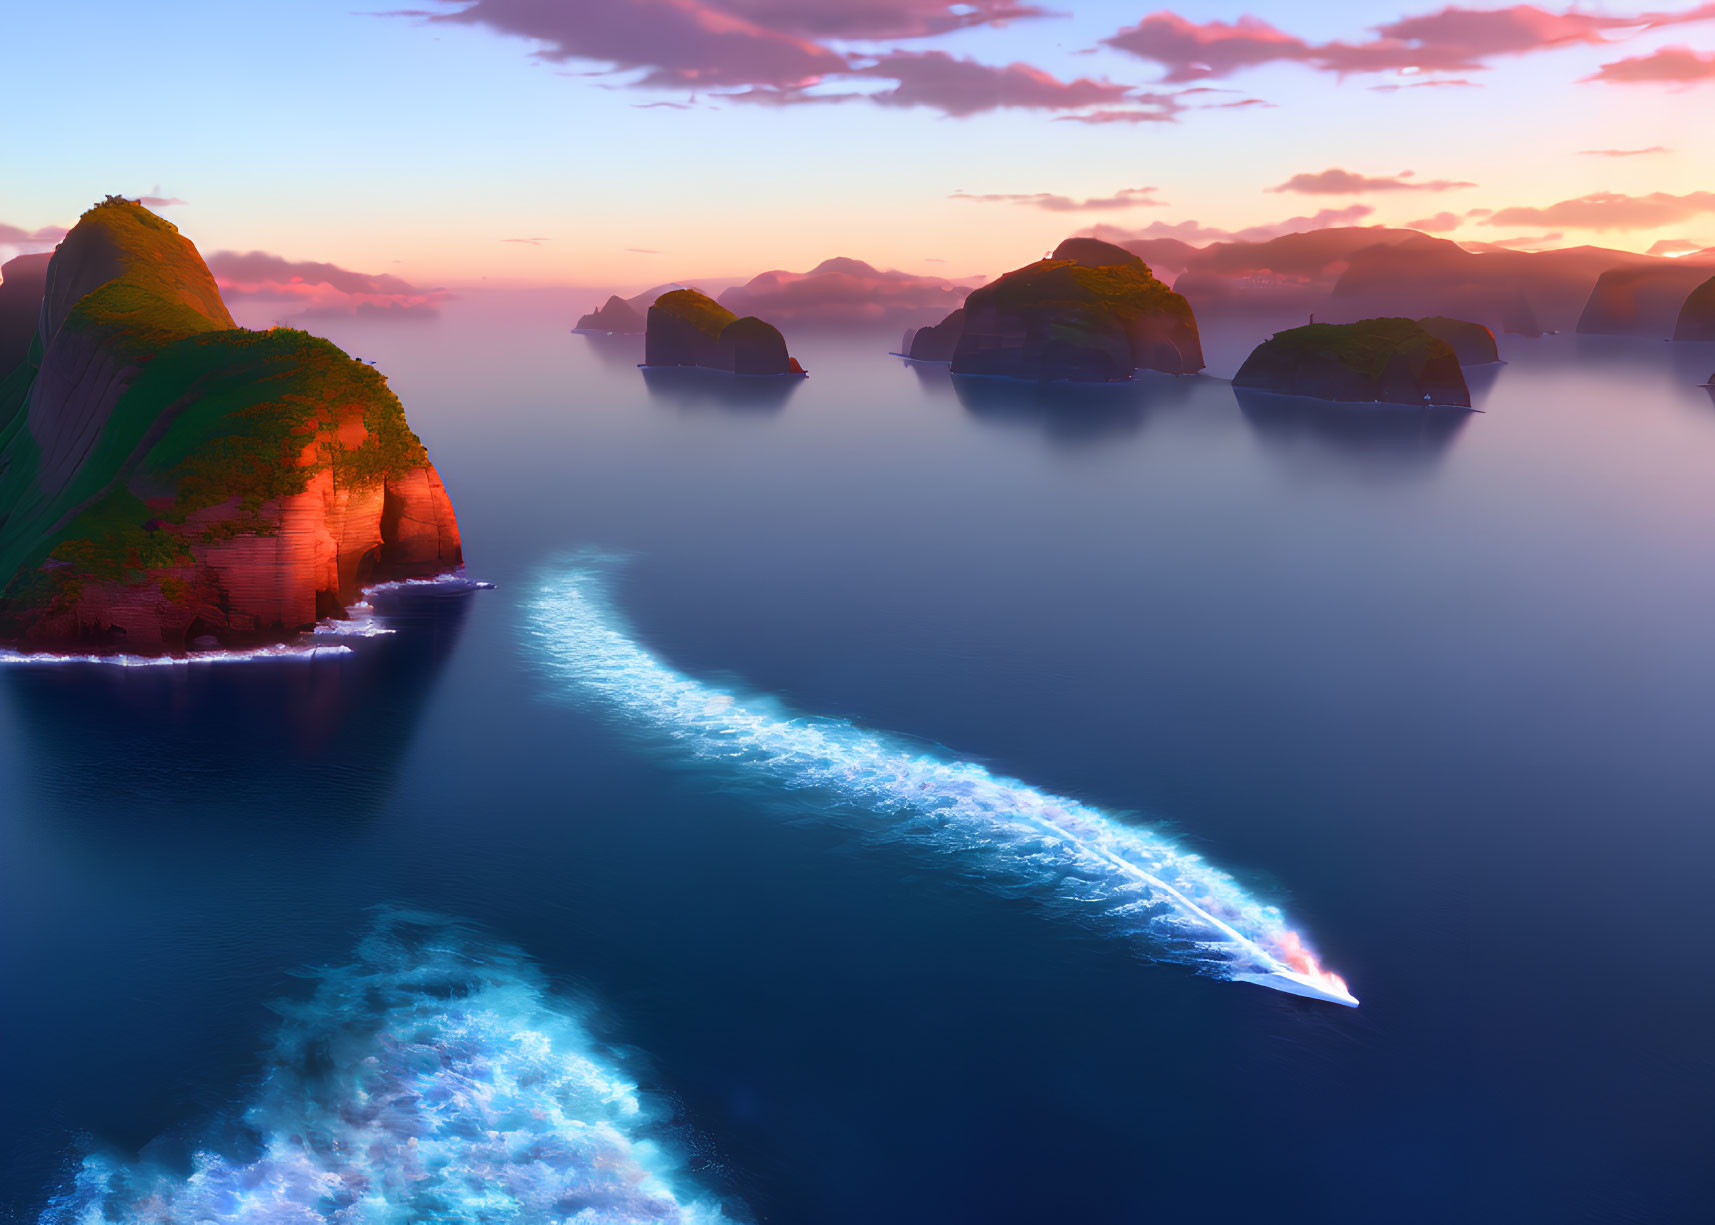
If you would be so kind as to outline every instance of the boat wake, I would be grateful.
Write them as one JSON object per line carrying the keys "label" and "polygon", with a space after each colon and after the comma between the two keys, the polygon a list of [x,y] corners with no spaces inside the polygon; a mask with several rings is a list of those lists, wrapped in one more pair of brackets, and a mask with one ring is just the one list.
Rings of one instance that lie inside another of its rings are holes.
{"label": "boat wake", "polygon": [[239,1118],[215,1126],[186,1169],[92,1154],[84,1157],[71,1184],[42,1212],[41,1225],[176,1225],[186,1222],[304,1225],[426,1221],[575,1222],[596,1225],[722,1225],[729,1220],[713,1203],[687,1197],[679,1168],[650,1136],[652,1118],[638,1091],[561,1005],[549,996],[540,973],[519,953],[436,916],[392,912],[383,915],[348,965],[316,972],[314,993],[306,1002],[278,1006],[284,1017],[263,1078]]}
{"label": "boat wake", "polygon": [[1278,910],[1251,898],[1235,879],[1161,835],[1097,808],[992,773],[976,763],[937,756],[899,738],[864,730],[844,721],[800,716],[767,699],[737,697],[674,671],[629,636],[608,598],[609,559],[589,558],[545,574],[531,603],[531,632],[548,669],[577,693],[594,697],[698,760],[728,763],[787,787],[818,789],[871,818],[871,829],[920,835],[941,851],[956,852],[979,864],[989,878],[1023,879],[1127,936],[1142,937],[1152,958],[1193,965],[1206,974],[1350,1006],[1358,1004],[1340,977],[1325,970]]}

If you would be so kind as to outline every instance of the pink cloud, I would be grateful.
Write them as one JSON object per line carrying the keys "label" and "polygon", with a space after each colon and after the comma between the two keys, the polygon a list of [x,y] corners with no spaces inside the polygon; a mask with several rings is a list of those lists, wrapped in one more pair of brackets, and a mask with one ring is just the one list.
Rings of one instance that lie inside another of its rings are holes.
{"label": "pink cloud", "polygon": [[1676,257],[1704,250],[1704,243],[1683,239],[1660,240],[1649,248],[1647,254],[1654,256],[1663,256]]}
{"label": "pink cloud", "polygon": [[1316,195],[1349,195],[1388,191],[1425,191],[1434,192],[1475,187],[1475,183],[1442,179],[1416,180],[1410,170],[1391,176],[1368,176],[1337,168],[1331,168],[1322,172],[1296,174],[1283,183],[1267,190],[1277,193],[1287,192]]}
{"label": "pink cloud", "polygon": [[1185,82],[1227,76],[1237,70],[1280,61],[1309,61],[1314,49],[1305,41],[1285,33],[1258,18],[1243,16],[1233,23],[1215,21],[1199,24],[1171,12],[1161,11],[1144,17],[1139,23],[1103,40],[1104,44],[1165,66],[1165,82]]}
{"label": "pink cloud", "polygon": [[1162,66],[1164,81],[1177,82],[1223,77],[1265,64],[1291,62],[1338,75],[1390,72],[1467,72],[1486,68],[1490,60],[1581,44],[1604,44],[1638,30],[1715,19],[1715,5],[1628,18],[1572,10],[1554,12],[1529,3],[1491,9],[1476,9],[1453,5],[1430,13],[1405,17],[1373,27],[1373,37],[1356,41],[1310,42],[1254,17],[1198,23],[1168,11],[1157,12],[1103,40],[1105,44]]}
{"label": "pink cloud", "polygon": [[1683,44],[1660,49],[1648,55],[1622,59],[1602,65],[1598,71],[1583,80],[1617,84],[1655,83],[1690,84],[1715,80],[1715,53],[1702,54]]}
{"label": "pink cloud", "polygon": [[40,227],[32,230],[0,222],[0,247],[9,248],[19,251],[39,251],[53,248],[68,232],[65,227],[53,226]]}
{"label": "pink cloud", "polygon": [[1401,83],[1389,83],[1373,85],[1368,88],[1375,92],[1396,92],[1408,89],[1437,88],[1484,88],[1480,83],[1464,78],[1438,77]]}
{"label": "pink cloud", "polygon": [[1092,197],[1081,200],[1051,193],[993,193],[977,195],[956,191],[949,198],[982,203],[1008,203],[1028,205],[1048,211],[1060,212],[1120,210],[1143,206],[1164,207],[1166,202],[1153,198],[1158,189],[1153,187],[1123,189],[1107,197]]}
{"label": "pink cloud", "polygon": [[1608,158],[1624,158],[1669,153],[1669,148],[1657,145],[1634,149],[1593,149],[1580,151],[1580,155]]}
{"label": "pink cloud", "polygon": [[542,43],[536,57],[556,64],[580,59],[605,62],[624,70],[644,69],[641,84],[660,87],[761,86],[785,87],[802,85],[847,68],[846,58],[813,40],[760,25],[729,9],[698,0],[582,0],[562,5],[529,0],[441,0],[460,5],[451,12],[397,14],[479,26]]}
{"label": "pink cloud", "polygon": [[1369,205],[1355,204],[1341,209],[1323,209],[1311,216],[1294,217],[1280,222],[1231,230],[1205,225],[1196,221],[1169,223],[1158,221],[1140,229],[1126,229],[1109,225],[1097,225],[1081,233],[1119,243],[1168,238],[1196,245],[1220,241],[1260,242],[1290,234],[1325,228],[1352,226],[1372,215],[1375,210]]}
{"label": "pink cloud", "polygon": [[217,251],[208,256],[206,261],[225,298],[276,302],[297,308],[299,313],[315,315],[345,315],[349,314],[415,316],[435,314],[448,295],[444,290],[420,288],[390,274],[364,274],[317,261],[289,261],[278,255],[259,251],[247,252]]}
{"label": "pink cloud", "polygon": [[1057,116],[1056,122],[1074,122],[1092,125],[1157,123],[1174,123],[1183,107],[1158,105],[1149,107],[1111,108]]}
{"label": "pink cloud", "polygon": [[1009,0],[977,0],[963,4],[942,0],[722,0],[717,6],[767,28],[804,37],[867,40],[885,40],[935,36],[975,26],[1004,24],[1012,20],[1049,16],[1049,11],[1034,5],[1013,3]]}
{"label": "pink cloud", "polygon": [[1480,244],[1476,243],[1470,244],[1473,248],[1485,249],[1525,250],[1529,251],[1550,247],[1562,241],[1565,237],[1563,232],[1555,231],[1544,234],[1498,240]]}
{"label": "pink cloud", "polygon": [[1641,230],[1674,224],[1715,212],[1715,192],[1701,191],[1680,195],[1659,192],[1638,196],[1609,192],[1600,192],[1542,207],[1514,207],[1498,210],[1482,223],[1491,226],[1559,226],[1567,228],[1606,230]]}
{"label": "pink cloud", "polygon": [[[732,90],[715,95],[733,102],[778,106],[867,100],[886,106],[926,106],[961,116],[999,108],[1074,109],[1120,101],[1130,92],[1127,87],[1084,79],[1064,81],[1025,63],[994,66],[937,52],[888,51],[875,60],[834,49],[821,40],[886,40],[931,37],[967,28],[1051,15],[1044,8],[1011,0],[716,0],[581,0],[560,4],[544,0],[437,0],[443,10],[404,10],[385,15],[474,25],[537,42],[536,58],[557,64],[583,60],[641,74],[628,83],[638,87]],[[813,90],[831,79],[890,78],[895,87],[876,93],[827,93]],[[684,110],[690,102],[664,102],[653,104]]]}
{"label": "pink cloud", "polygon": [[1457,214],[1447,211],[1442,211],[1430,217],[1408,222],[1405,227],[1427,233],[1445,233],[1458,229],[1463,223],[1463,218]]}
{"label": "pink cloud", "polygon": [[1069,110],[1122,102],[1131,94],[1131,87],[1087,78],[1064,81],[1020,61],[1004,66],[993,66],[938,51],[921,52],[892,52],[861,70],[861,74],[893,79],[897,87],[872,96],[876,103],[896,107],[928,106],[957,117],[1003,108]]}

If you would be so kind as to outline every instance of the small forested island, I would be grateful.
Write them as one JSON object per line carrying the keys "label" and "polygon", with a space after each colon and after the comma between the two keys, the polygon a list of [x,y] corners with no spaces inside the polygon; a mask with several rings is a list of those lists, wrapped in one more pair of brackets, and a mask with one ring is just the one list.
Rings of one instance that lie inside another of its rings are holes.
{"label": "small forested island", "polygon": [[1031,379],[1104,382],[1130,379],[1139,368],[1180,375],[1198,372],[1204,365],[1196,322],[1188,302],[1155,277],[1141,258],[1115,245],[1092,238],[1073,238],[1062,242],[1048,258],[1008,273],[970,293],[962,309],[938,325],[915,333],[908,357],[935,361],[928,354],[945,352],[950,331],[958,332],[950,354],[952,373]]}
{"label": "small forested island", "polygon": [[[1674,341],[1715,341],[1715,277],[1711,277],[1693,290],[1682,306],[1677,319],[1673,337]],[[1715,383],[1715,376],[1711,376],[1711,383]]]}
{"label": "small forested island", "polygon": [[156,655],[209,646],[246,646],[287,640],[322,618],[342,616],[369,582],[445,573],[463,559],[454,509],[424,448],[382,375],[325,340],[288,327],[254,331],[236,327],[198,250],[171,224],[132,201],[111,197],[85,213],[51,257],[39,298],[38,323],[22,360],[0,376],[0,636],[33,647],[80,646]]}
{"label": "small forested island", "polygon": [[783,336],[775,327],[753,316],[740,317],[695,289],[681,289],[661,295],[648,310],[644,362],[645,367],[690,366],[748,376],[804,376],[805,370],[788,353]]}
{"label": "small forested island", "polygon": [[627,301],[613,294],[600,308],[579,318],[575,331],[620,334],[631,334],[642,333],[645,329],[645,318]]}
{"label": "small forested island", "polygon": [[1490,328],[1478,323],[1441,316],[1431,316],[1416,321],[1430,334],[1450,345],[1462,366],[1494,364],[1500,361],[1496,340]]}
{"label": "small forested island", "polygon": [[1233,380],[1235,387],[1333,401],[1471,407],[1471,398],[1454,348],[1415,320],[1401,318],[1380,318],[1345,324],[1313,324],[1281,332],[1254,349]]}

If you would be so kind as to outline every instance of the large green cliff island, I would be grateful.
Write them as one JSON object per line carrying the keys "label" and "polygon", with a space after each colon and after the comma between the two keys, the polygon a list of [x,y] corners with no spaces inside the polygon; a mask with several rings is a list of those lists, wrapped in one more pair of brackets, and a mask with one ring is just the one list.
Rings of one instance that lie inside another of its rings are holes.
{"label": "large green cliff island", "polygon": [[964,304],[961,332],[951,358],[952,373],[995,375],[1038,380],[1107,381],[1130,379],[1138,369],[1190,375],[1205,366],[1195,319],[1189,303],[1155,277],[1141,258],[1117,246],[1088,237],[1064,240],[1048,258],[1009,273],[969,294]]}
{"label": "large green cliff island", "polygon": [[1382,318],[1346,324],[1313,324],[1281,332],[1256,348],[1233,378],[1234,387],[1335,401],[1471,407],[1469,391],[1454,348],[1412,319]]}
{"label": "large green cliff island", "polygon": [[22,361],[0,376],[0,637],[42,647],[72,645],[158,654],[214,644],[236,646],[285,640],[357,600],[365,582],[440,573],[461,562],[458,526],[441,481],[382,376],[323,339],[286,327],[256,332],[236,327],[203,260],[174,226],[133,202],[112,197],[88,211],[55,251],[42,289],[38,326]]}
{"label": "large green cliff island", "polygon": [[663,294],[650,306],[646,320],[645,366],[693,366],[743,375],[803,375],[803,368],[789,354],[779,329],[753,316],[740,317],[695,289],[682,289]]}

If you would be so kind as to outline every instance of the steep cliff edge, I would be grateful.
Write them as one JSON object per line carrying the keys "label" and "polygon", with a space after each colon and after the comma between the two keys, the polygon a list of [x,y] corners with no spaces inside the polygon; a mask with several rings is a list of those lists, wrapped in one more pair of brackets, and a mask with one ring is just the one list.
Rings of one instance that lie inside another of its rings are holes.
{"label": "steep cliff edge", "polygon": [[1107,381],[1130,379],[1138,368],[1183,375],[1201,370],[1204,364],[1195,318],[1187,301],[1156,278],[1141,258],[1124,249],[1093,238],[1071,238],[1060,244],[1049,258],[1016,270],[970,293],[963,308],[963,325],[950,362],[953,373],[997,375],[1040,380]]}
{"label": "steep cliff edge", "polygon": [[1675,341],[1715,341],[1715,277],[1711,277],[1693,290],[1683,304],[1677,319],[1673,337]]}
{"label": "steep cliff edge", "polygon": [[362,583],[443,572],[462,560],[452,502],[382,376],[326,341],[292,329],[236,329],[196,248],[169,223],[133,203],[112,198],[88,211],[54,253],[42,288],[38,329],[25,360],[0,386],[0,635],[36,645],[121,644],[129,652],[164,653],[210,636],[227,646],[282,640],[357,600]]}
{"label": "steep cliff edge", "polygon": [[901,353],[914,360],[930,362],[951,362],[956,354],[958,343],[963,333],[965,320],[965,309],[961,307],[954,310],[939,323],[912,330],[906,334]]}
{"label": "steep cliff edge", "polygon": [[1641,336],[1662,339],[1674,334],[1676,322],[1688,297],[1710,274],[1706,266],[1669,265],[1612,269],[1602,274],[1592,291],[1576,328],[1580,334]]}
{"label": "steep cliff edge", "polygon": [[51,253],[21,255],[0,266],[0,378],[4,376],[25,359],[36,333]]}
{"label": "steep cliff edge", "polygon": [[1314,324],[1281,332],[1256,348],[1233,379],[1235,387],[1342,402],[1373,402],[1408,405],[1471,406],[1469,391],[1454,348],[1411,319],[1383,318],[1348,324]]}
{"label": "steep cliff edge", "polygon": [[645,366],[692,366],[744,375],[803,375],[803,369],[788,353],[784,339],[775,327],[752,316],[739,317],[699,291],[684,289],[663,294],[648,310],[644,362]]}

